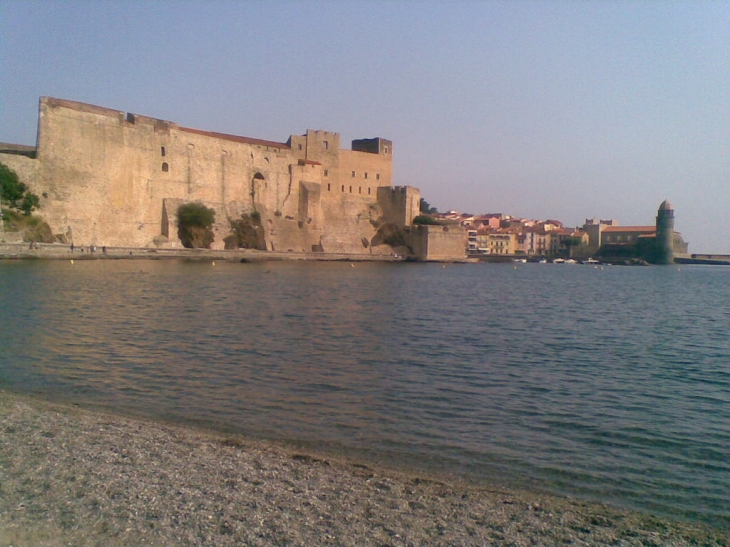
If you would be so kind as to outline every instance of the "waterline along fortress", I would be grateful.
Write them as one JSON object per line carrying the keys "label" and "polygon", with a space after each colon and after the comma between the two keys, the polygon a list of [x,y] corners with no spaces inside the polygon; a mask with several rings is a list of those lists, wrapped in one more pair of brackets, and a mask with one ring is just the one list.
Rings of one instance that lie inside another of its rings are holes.
{"label": "waterline along fortress", "polygon": [[255,218],[264,234],[261,248],[272,251],[383,254],[404,243],[416,257],[439,259],[464,257],[464,232],[438,226],[412,226],[412,220],[419,214],[420,190],[409,186],[392,186],[392,142],[381,138],[353,140],[351,150],[341,149],[339,133],[309,130],[303,135],[293,135],[285,142],[275,142],[197,130],[163,120],[72,101],[44,97],[40,99],[37,147],[4,147],[0,161],[15,171],[33,192],[41,196],[40,214],[60,240],[78,245],[156,247],[182,247],[177,234],[176,211],[184,203],[199,202],[215,211],[213,248],[223,250],[237,220]]}

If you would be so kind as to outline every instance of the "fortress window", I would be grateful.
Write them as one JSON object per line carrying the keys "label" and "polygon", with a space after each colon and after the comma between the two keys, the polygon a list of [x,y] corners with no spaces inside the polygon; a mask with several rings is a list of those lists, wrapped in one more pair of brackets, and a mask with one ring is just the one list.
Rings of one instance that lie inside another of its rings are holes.
{"label": "fortress window", "polygon": [[387,154],[389,153],[389,150],[387,146],[385,147],[384,148],[384,153]]}
{"label": "fortress window", "polygon": [[356,175],[356,171],[353,170],[351,173],[351,177],[352,175],[353,179]]}
{"label": "fortress window", "polygon": [[344,193],[345,189],[345,187],[343,184],[341,188],[343,193]]}
{"label": "fortress window", "polygon": [[360,185],[359,190],[359,194],[362,194],[362,188]]}
{"label": "fortress window", "polygon": [[324,172],[324,176],[329,176],[329,170],[325,169]]}
{"label": "fortress window", "polygon": [[376,180],[380,180],[380,174],[376,174]]}
{"label": "fortress window", "polygon": [[368,187],[368,195],[372,194],[371,193],[371,188]]}
{"label": "fortress window", "polygon": [[135,118],[134,114],[130,113],[127,113],[126,116],[126,121],[131,124],[134,124],[135,122]]}
{"label": "fortress window", "polygon": [[329,142],[325,140],[324,142],[323,140],[324,149],[327,150],[329,149]]}
{"label": "fortress window", "polygon": [[331,185],[332,184],[328,183],[327,188],[328,191],[331,191]]}
{"label": "fortress window", "polygon": [[162,146],[161,149],[161,156],[164,157],[166,156],[166,150],[164,146]]}
{"label": "fortress window", "polygon": [[368,174],[366,171],[364,174],[364,178],[367,179],[368,179]]}
{"label": "fortress window", "polygon": [[298,146],[298,150],[302,150],[302,144],[299,144]]}
{"label": "fortress window", "polygon": [[349,189],[349,193],[352,193],[352,186],[350,186]]}
{"label": "fortress window", "polygon": [[162,165],[161,170],[162,168],[162,172],[168,172],[169,170],[169,166],[167,162],[163,162]]}

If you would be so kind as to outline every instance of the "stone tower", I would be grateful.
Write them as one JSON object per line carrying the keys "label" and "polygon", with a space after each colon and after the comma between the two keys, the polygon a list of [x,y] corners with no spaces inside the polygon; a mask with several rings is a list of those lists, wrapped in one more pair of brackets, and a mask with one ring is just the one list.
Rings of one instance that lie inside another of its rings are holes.
{"label": "stone tower", "polygon": [[674,230],[674,210],[669,200],[664,200],[659,207],[656,219],[656,233],[654,259],[655,264],[671,264],[674,260],[673,246]]}

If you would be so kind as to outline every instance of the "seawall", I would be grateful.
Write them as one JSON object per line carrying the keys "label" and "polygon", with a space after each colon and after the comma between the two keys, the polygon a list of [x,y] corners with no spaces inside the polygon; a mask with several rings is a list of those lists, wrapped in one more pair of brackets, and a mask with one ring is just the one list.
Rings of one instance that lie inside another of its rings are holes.
{"label": "seawall", "polygon": [[135,259],[158,260],[162,259],[213,260],[234,262],[290,260],[333,261],[373,261],[396,262],[403,261],[405,257],[388,254],[309,253],[303,252],[283,252],[261,251],[244,249],[232,250],[188,249],[164,249],[132,247],[96,247],[94,251],[90,246],[76,247],[72,251],[69,245],[59,244],[35,244],[31,248],[29,243],[0,243],[0,259],[39,259],[62,260],[94,260]]}

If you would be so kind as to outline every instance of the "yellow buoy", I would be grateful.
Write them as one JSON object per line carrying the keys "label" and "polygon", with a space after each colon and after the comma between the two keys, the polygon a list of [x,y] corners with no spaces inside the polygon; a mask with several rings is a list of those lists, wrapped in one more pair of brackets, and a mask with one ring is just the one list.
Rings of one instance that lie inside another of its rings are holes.
{"label": "yellow buoy", "polygon": [[74,260],[72,258],[70,261],[71,264],[74,264]]}

